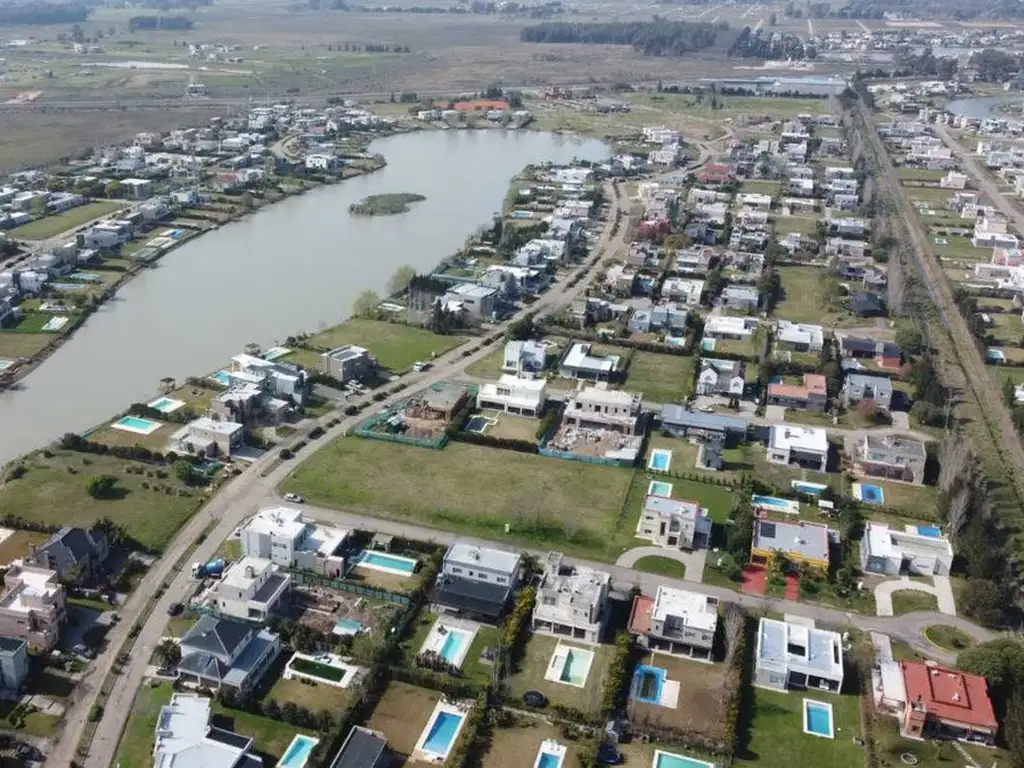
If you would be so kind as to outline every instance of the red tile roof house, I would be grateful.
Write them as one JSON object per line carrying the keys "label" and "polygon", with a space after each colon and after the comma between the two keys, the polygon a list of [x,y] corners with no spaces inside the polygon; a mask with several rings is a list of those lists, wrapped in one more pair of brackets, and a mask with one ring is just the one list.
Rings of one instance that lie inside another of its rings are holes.
{"label": "red tile roof house", "polygon": [[698,175],[698,179],[705,184],[715,184],[726,183],[731,180],[731,168],[728,164],[716,163],[711,163]]}
{"label": "red tile roof house", "polygon": [[827,405],[827,382],[825,376],[818,374],[804,374],[802,386],[775,383],[769,384],[767,394],[767,403],[771,405],[778,405],[818,412],[823,412]]}
{"label": "red tile roof house", "polygon": [[985,677],[948,669],[934,664],[914,661],[901,661],[905,691],[905,705],[901,727],[903,735],[913,738],[945,738],[993,746],[999,726],[988,694],[987,682]]}

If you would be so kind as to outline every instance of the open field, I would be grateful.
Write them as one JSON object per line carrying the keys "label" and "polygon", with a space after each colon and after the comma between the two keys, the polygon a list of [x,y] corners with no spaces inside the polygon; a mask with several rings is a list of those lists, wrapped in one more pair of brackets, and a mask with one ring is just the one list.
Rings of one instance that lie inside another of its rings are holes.
{"label": "open field", "polygon": [[693,732],[701,732],[713,737],[722,736],[725,724],[725,699],[723,692],[728,671],[723,663],[710,664],[682,659],[662,653],[650,653],[640,663],[667,670],[666,679],[681,682],[676,709],[633,700],[629,701],[629,715],[631,721],[640,725],[649,724],[664,728],[677,728]]}
{"label": "open field", "polygon": [[[505,682],[509,695],[519,700],[527,690],[539,690],[552,702],[576,708],[591,714],[600,712],[605,675],[615,649],[611,645],[592,646],[585,644],[575,643],[571,640],[534,633],[530,638],[514,672]],[[545,675],[551,660],[552,655],[559,643],[574,648],[582,648],[593,652],[593,658],[583,688],[570,684],[546,680]]]}
{"label": "open field", "polygon": [[[350,437],[337,439],[297,468],[282,485],[282,490],[302,494],[308,502],[369,514],[390,516],[498,540],[533,546],[557,544],[566,551],[602,557],[618,556],[610,540],[616,531],[618,514],[631,478],[631,471],[453,442],[440,451]],[[506,523],[511,524],[511,535],[504,533]]]}
{"label": "open field", "polygon": [[[169,468],[158,468],[168,476],[155,478],[156,467],[109,456],[51,449],[51,458],[39,453],[29,455],[22,463],[28,471],[21,478],[7,481],[0,497],[0,516],[10,514],[50,525],[77,525],[87,527],[103,516],[125,526],[127,532],[145,547],[160,550],[180,527],[194,512],[203,499],[202,491],[184,487]],[[118,478],[114,498],[94,499],[86,490],[89,477],[106,474]],[[129,466],[143,469],[143,474],[129,474],[124,469]]]}
{"label": "open field", "polygon": [[772,313],[776,318],[788,320],[795,323],[809,323],[821,325],[825,328],[861,325],[865,324],[865,320],[845,311],[839,301],[838,281],[831,277],[826,270],[822,268],[799,266],[782,266],[777,269],[782,282],[783,297],[777,304]]}
{"label": "open field", "polygon": [[415,747],[419,736],[440,697],[439,693],[399,682],[391,682],[374,710],[368,724],[371,729],[384,733],[387,738],[389,749],[404,756],[409,756]]}
{"label": "open field", "polygon": [[315,712],[327,710],[335,713],[343,711],[350,703],[352,698],[352,691],[325,684],[310,684],[297,679],[288,680],[281,678],[276,681],[267,696],[282,705],[289,701]]}
{"label": "open field", "polygon": [[[897,168],[897,176],[902,181],[937,182],[944,178],[947,172],[940,170],[906,167]],[[948,194],[949,190],[942,190]]]}
{"label": "open field", "polygon": [[121,208],[123,204],[107,201],[95,201],[77,207],[62,213],[47,216],[11,230],[9,234],[13,238],[28,240],[40,240],[50,238],[98,218],[108,215]]}
{"label": "open field", "polygon": [[438,335],[422,329],[401,324],[355,318],[347,321],[341,325],[318,333],[308,339],[307,344],[314,347],[333,348],[347,344],[353,344],[365,347],[377,358],[380,366],[394,373],[402,373],[410,369],[415,361],[428,361],[462,343],[463,337]]}
{"label": "open field", "polygon": [[691,394],[693,387],[693,376],[694,358],[641,351],[637,351],[633,354],[629,367],[625,389],[634,392],[642,393],[645,401],[660,403],[681,403]]}

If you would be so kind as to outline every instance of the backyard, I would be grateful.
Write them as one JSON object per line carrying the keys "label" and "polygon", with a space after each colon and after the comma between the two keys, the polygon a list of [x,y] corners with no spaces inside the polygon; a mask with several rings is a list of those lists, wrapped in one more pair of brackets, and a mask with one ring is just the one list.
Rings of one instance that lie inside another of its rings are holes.
{"label": "backyard", "polygon": [[579,763],[572,742],[567,744],[558,729],[543,720],[526,717],[518,717],[513,723],[495,728],[490,735],[490,746],[481,763],[481,768],[505,768],[518,765],[532,765],[543,741],[550,739],[558,741],[568,747],[562,768],[578,768]]}
{"label": "backyard", "polygon": [[354,318],[336,327],[325,330],[310,337],[306,343],[315,348],[333,348],[347,344],[353,344],[367,348],[378,361],[381,367],[393,373],[403,373],[411,368],[415,361],[429,361],[464,342],[465,337],[439,335],[423,329],[398,323]]}
{"label": "backyard", "polygon": [[303,494],[308,502],[373,515],[386,514],[422,524],[528,546],[557,546],[567,552],[606,558],[618,556],[612,540],[619,527],[619,514],[631,477],[631,471],[453,442],[440,451],[351,437],[336,439],[295,470],[283,483],[281,491]]}
{"label": "backyard", "polygon": [[53,237],[73,228],[83,225],[92,220],[106,216],[121,208],[121,203],[106,201],[95,201],[71,209],[63,213],[50,215],[15,228],[10,231],[10,237],[27,240],[41,240]]}
{"label": "backyard", "polygon": [[[520,701],[525,692],[531,690],[541,691],[552,703],[575,708],[592,715],[599,713],[602,706],[602,694],[606,672],[615,649],[608,645],[595,646],[583,645],[559,638],[535,633],[529,640],[516,666],[516,671],[505,682],[509,696]],[[559,643],[575,648],[584,648],[594,653],[583,688],[571,684],[546,680],[545,675],[552,660],[552,655]]]}
{"label": "backyard", "polygon": [[692,391],[694,358],[689,356],[680,356],[641,351],[637,351],[633,354],[629,367],[625,389],[633,392],[642,393],[645,401],[660,403],[682,403]]}
{"label": "backyard", "polygon": [[[204,500],[203,491],[184,486],[169,468],[163,469],[110,456],[51,449],[29,455],[19,463],[27,470],[20,478],[7,481],[0,497],[0,516],[10,514],[32,521],[56,526],[73,525],[88,527],[104,516],[124,526],[128,534],[146,548],[161,550]],[[94,498],[87,490],[89,478],[109,474],[117,479],[114,491],[109,498]],[[163,479],[155,476],[157,470],[167,474]],[[137,469],[140,473],[126,473],[128,467]]]}
{"label": "backyard", "polygon": [[436,692],[420,688],[401,682],[391,682],[375,708],[368,724],[369,728],[383,733],[386,737],[390,750],[409,757],[415,747],[418,739],[441,695]]}
{"label": "backyard", "polygon": [[314,684],[298,679],[287,680],[283,678],[276,681],[267,696],[282,705],[288,701],[315,712],[327,710],[333,713],[341,712],[350,704],[352,697],[352,691],[321,683]]}
{"label": "backyard", "polygon": [[693,732],[702,732],[713,738],[721,737],[725,724],[725,685],[728,669],[724,663],[709,664],[696,661],[690,661],[659,653],[651,653],[640,663],[666,670],[666,680],[681,682],[676,708],[665,707],[632,699],[629,703],[629,714],[631,721],[642,726],[648,724],[664,728],[675,728]]}

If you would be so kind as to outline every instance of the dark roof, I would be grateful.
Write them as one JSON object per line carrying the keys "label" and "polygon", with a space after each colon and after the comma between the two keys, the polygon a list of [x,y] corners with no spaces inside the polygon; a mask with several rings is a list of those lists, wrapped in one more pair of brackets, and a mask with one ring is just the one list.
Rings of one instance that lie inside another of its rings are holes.
{"label": "dark roof", "polygon": [[387,740],[375,732],[355,725],[350,732],[341,749],[332,762],[329,768],[375,768],[386,748]]}
{"label": "dark roof", "polygon": [[229,673],[230,667],[212,654],[204,652],[184,653],[178,665],[179,671],[205,678],[220,681]]}
{"label": "dark roof", "polygon": [[440,575],[431,594],[431,601],[438,604],[491,617],[498,617],[502,612],[511,590],[509,586],[483,582],[447,575]]}
{"label": "dark roof", "polygon": [[232,656],[240,644],[246,639],[253,629],[251,625],[245,623],[216,618],[205,614],[196,623],[181,639],[181,647],[220,656]]}
{"label": "dark roof", "polygon": [[0,651],[5,652],[13,653],[18,651],[18,649],[26,646],[26,640],[0,636]]}
{"label": "dark roof", "polygon": [[210,727],[207,733],[207,738],[242,750],[247,749],[253,742],[253,738],[239,734],[232,731],[216,727]]}
{"label": "dark roof", "polygon": [[264,764],[261,758],[250,753],[243,754],[234,768],[264,768]]}
{"label": "dark roof", "polygon": [[860,292],[853,295],[850,300],[850,305],[851,311],[858,314],[874,312],[882,312],[886,309],[884,302],[880,296],[876,294],[868,292]]}
{"label": "dark roof", "polygon": [[678,405],[669,404],[661,406],[661,422],[665,425],[709,430],[746,432],[749,423],[743,418],[720,414],[712,414],[690,411]]}
{"label": "dark roof", "polygon": [[847,336],[842,339],[842,348],[853,351],[859,351],[874,354],[877,348],[877,343],[874,339]]}
{"label": "dark roof", "polygon": [[44,543],[40,546],[40,550],[47,550],[54,547],[61,546],[67,549],[76,562],[81,562],[91,556],[95,549],[94,540],[97,544],[100,537],[105,538],[105,534],[98,530],[90,531],[77,527],[65,526],[55,533]]}
{"label": "dark roof", "polygon": [[261,585],[254,596],[254,600],[258,602],[265,602],[282,586],[286,578],[284,574],[275,573],[270,575],[263,585]]}

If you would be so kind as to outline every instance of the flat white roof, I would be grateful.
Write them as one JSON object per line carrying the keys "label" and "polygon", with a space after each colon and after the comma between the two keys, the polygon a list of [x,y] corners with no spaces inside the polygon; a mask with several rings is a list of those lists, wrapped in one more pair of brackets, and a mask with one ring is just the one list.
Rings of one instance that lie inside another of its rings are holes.
{"label": "flat white roof", "polygon": [[450,546],[445,558],[446,562],[473,563],[507,573],[511,573],[518,568],[521,558],[519,553],[460,542],[455,542]]}
{"label": "flat white roof", "polygon": [[280,506],[260,509],[247,525],[245,529],[267,535],[285,536],[293,539],[305,530],[306,524],[303,519],[301,510],[289,507]]}
{"label": "flat white roof", "polygon": [[225,421],[216,421],[208,417],[201,417],[189,423],[190,429],[200,429],[230,436],[243,429],[243,425],[235,422]]}
{"label": "flat white roof", "polygon": [[773,425],[770,430],[770,447],[782,450],[793,450],[822,453],[828,453],[828,440],[826,430],[822,428],[804,427],[785,425]]}
{"label": "flat white roof", "polygon": [[622,407],[638,408],[642,399],[641,394],[622,390],[613,390],[592,386],[579,391],[569,398],[569,401],[577,401],[583,403],[588,403]]}
{"label": "flat white roof", "polygon": [[[224,572],[220,583],[239,588],[246,588],[258,579],[267,569],[274,569],[271,561],[263,558],[252,556],[246,556],[233,564]],[[246,576],[246,570],[250,566],[253,570],[253,576]]]}
{"label": "flat white roof", "polygon": [[605,357],[597,357],[590,355],[590,344],[577,342],[573,344],[563,361],[564,366],[576,368],[583,368],[605,372],[611,372],[615,370],[619,360],[618,356],[612,355]]}
{"label": "flat white roof", "polygon": [[652,619],[662,621],[671,616],[682,617],[686,625],[707,631],[713,631],[717,625],[718,618],[717,609],[718,600],[700,593],[667,587],[659,585],[652,610]]}
{"label": "flat white roof", "polygon": [[24,598],[29,597],[43,598],[56,592],[58,587],[49,579],[56,577],[56,571],[21,565],[21,561],[16,561],[12,564],[20,566],[20,571],[17,575],[21,582],[20,586],[16,587],[6,595],[2,606],[9,610],[26,613],[33,610],[38,610],[38,606],[33,607],[25,604]]}
{"label": "flat white roof", "polygon": [[941,555],[953,556],[952,545],[947,537],[921,534],[917,526],[907,525],[903,530],[891,529],[886,524],[869,522],[865,527],[864,540],[869,555],[884,557],[902,557],[906,554],[929,557]]}
{"label": "flat white roof", "polygon": [[831,679],[842,678],[843,672],[842,645],[841,638],[836,632],[762,617],[758,629],[757,662],[779,667],[797,665],[803,670],[812,670]]}
{"label": "flat white roof", "polygon": [[213,768],[217,766],[230,766],[235,764],[244,751],[241,747],[208,738],[210,712],[210,699],[194,694],[174,693],[168,705],[161,708],[156,729],[153,757],[154,768]]}

